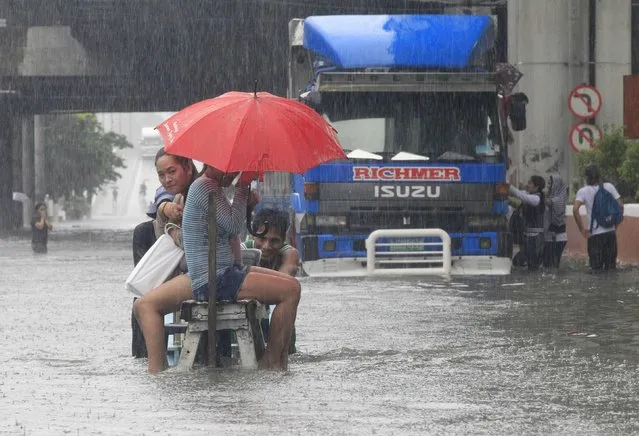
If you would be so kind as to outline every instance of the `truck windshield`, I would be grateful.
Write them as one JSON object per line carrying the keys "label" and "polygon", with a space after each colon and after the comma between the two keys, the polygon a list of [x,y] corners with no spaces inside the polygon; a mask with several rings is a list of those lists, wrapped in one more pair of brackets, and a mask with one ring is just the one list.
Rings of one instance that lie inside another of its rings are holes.
{"label": "truck windshield", "polygon": [[403,93],[399,92],[377,93],[349,92],[343,93],[322,93],[320,112],[337,129],[340,142],[347,153],[354,150],[360,150],[381,155],[388,160],[402,151],[422,156],[436,162],[453,161],[502,162],[502,150],[497,117],[497,96],[493,93]]}

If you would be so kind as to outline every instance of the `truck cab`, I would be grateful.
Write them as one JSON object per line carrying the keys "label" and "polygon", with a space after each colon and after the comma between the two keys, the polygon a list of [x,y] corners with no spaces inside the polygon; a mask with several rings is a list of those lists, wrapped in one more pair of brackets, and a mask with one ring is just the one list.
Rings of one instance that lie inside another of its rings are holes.
{"label": "truck cab", "polygon": [[[509,131],[507,123],[510,93],[521,74],[512,67],[496,63],[496,18],[482,15],[366,15],[362,16],[318,16],[290,21],[289,95],[313,107],[334,126],[348,160],[323,164],[302,175],[292,176],[289,184],[291,203],[296,219],[296,238],[305,272],[311,275],[377,273],[509,274],[513,244],[507,225],[507,194],[506,174]],[[511,125],[525,126],[520,116]]]}

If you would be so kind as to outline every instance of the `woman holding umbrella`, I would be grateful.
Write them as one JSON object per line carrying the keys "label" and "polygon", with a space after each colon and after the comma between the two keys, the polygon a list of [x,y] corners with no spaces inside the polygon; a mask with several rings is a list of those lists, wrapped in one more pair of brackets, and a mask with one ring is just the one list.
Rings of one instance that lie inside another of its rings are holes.
{"label": "woman holding umbrella", "polygon": [[[268,346],[260,364],[261,368],[286,369],[288,361],[288,347],[300,297],[301,289],[298,280],[282,272],[256,267],[245,268],[239,265],[240,253],[239,235],[244,225],[248,189],[246,177],[236,188],[232,206],[222,191],[222,187],[228,187],[239,171],[266,172],[293,172],[301,174],[320,163],[347,158],[338,142],[335,130],[321,115],[302,103],[255,90],[251,93],[232,92],[193,104],[173,115],[156,127],[164,139],[166,152],[198,160],[206,164],[205,174],[192,184],[184,207],[183,226],[184,247],[193,296],[199,300],[208,299],[208,235],[209,193],[214,196],[217,237],[215,243],[216,263],[215,280],[217,300],[255,299],[265,304],[276,305],[271,320]],[[162,322],[155,325],[143,326],[149,355],[149,370],[154,373],[166,367]],[[173,300],[181,298],[185,289],[181,288]]]}
{"label": "woman holding umbrella", "polygon": [[276,305],[272,318],[270,342],[259,366],[271,369],[286,369],[288,360],[288,346],[300,296],[300,284],[296,279],[285,274],[257,267],[246,268],[240,265],[240,247],[238,235],[243,228],[245,222],[248,185],[240,181],[231,204],[222,189],[230,186],[237,173],[224,173],[207,165],[200,177],[192,183],[186,200],[182,222],[183,240],[188,270],[188,274],[177,276],[136,301],[134,311],[143,331],[148,354],[148,368],[150,373],[156,373],[167,368],[163,315],[172,311],[187,299],[192,298],[202,301],[208,300],[208,199],[210,192],[215,194],[217,232],[216,249],[217,266],[216,273],[216,300],[255,299],[264,303]]}
{"label": "woman holding umbrella", "polygon": [[239,299],[254,299],[263,303],[275,305],[271,321],[269,340],[265,354],[259,363],[261,368],[274,369],[286,369],[288,361],[288,348],[300,298],[301,288],[298,280],[286,274],[264,268],[241,266],[239,260],[239,234],[245,226],[248,184],[240,179],[231,205],[222,189],[229,186],[238,173],[226,173],[207,165],[203,175],[193,183],[185,205],[183,221],[183,232],[185,253],[194,299],[201,301],[208,301],[208,230],[209,194],[213,193],[215,199],[217,232],[216,249],[216,300],[235,301]]}

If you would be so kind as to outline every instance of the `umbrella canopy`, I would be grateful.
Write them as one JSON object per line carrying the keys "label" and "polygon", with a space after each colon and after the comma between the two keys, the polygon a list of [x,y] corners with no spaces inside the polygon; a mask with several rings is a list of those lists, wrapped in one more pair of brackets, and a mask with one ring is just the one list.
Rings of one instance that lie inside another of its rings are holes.
{"label": "umbrella canopy", "polygon": [[178,112],[156,127],[165,141],[165,152],[194,159],[212,166],[224,172],[251,171],[262,173],[268,171],[280,171],[301,173],[324,162],[346,158],[338,141],[335,130],[325,119],[312,109],[302,103],[263,92],[256,93],[230,92],[218,97],[198,102]]}

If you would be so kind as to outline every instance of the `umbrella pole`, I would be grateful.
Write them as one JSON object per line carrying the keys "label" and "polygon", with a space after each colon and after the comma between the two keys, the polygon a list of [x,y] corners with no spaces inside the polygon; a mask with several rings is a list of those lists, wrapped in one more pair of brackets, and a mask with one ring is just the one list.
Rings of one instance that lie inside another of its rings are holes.
{"label": "umbrella pole", "polygon": [[208,278],[208,289],[209,293],[208,310],[208,348],[207,359],[208,365],[216,365],[216,317],[217,313],[216,298],[216,245],[217,235],[216,212],[214,192],[210,192],[208,200],[208,267],[209,271]]}
{"label": "umbrella pole", "polygon": [[[249,234],[253,236],[255,236],[255,234],[252,227],[252,214],[254,207],[247,204],[246,211],[246,226]],[[250,198],[251,188],[249,184],[248,193],[248,197],[246,198]]]}

